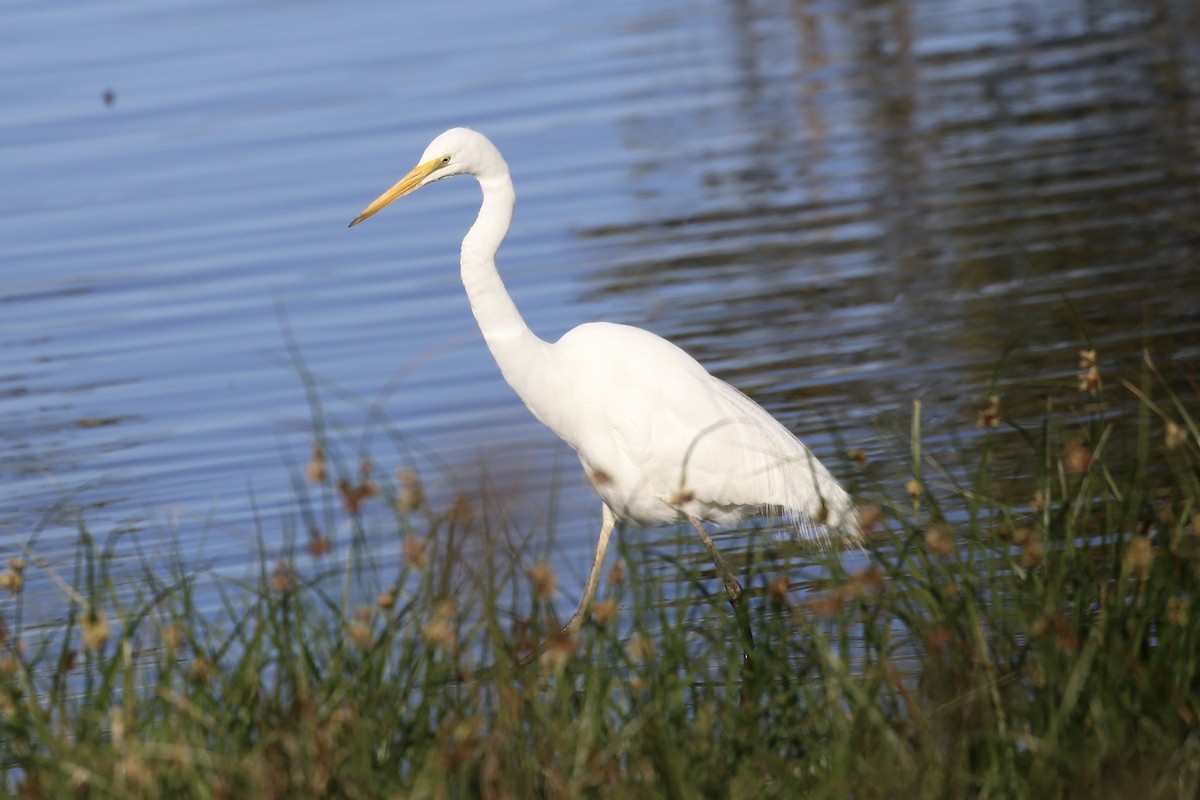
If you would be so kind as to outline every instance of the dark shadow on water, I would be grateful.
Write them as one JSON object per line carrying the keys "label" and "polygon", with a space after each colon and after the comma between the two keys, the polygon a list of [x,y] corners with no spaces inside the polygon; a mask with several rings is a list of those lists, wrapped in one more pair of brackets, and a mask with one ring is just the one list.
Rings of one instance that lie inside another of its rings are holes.
{"label": "dark shadow on water", "polygon": [[1190,3],[1165,1],[1011,6],[1007,4],[876,2],[831,6],[800,2],[777,6],[730,3],[726,18],[672,20],[681,42],[706,25],[723,32],[722,61],[702,63],[680,45],[682,63],[694,57],[693,86],[661,85],[662,114],[629,118],[625,125],[634,213],[627,224],[580,232],[597,251],[589,297],[619,297],[627,318],[673,339],[772,410],[823,454],[830,451],[823,432],[832,424],[849,447],[873,447],[872,418],[904,421],[914,397],[924,399],[928,420],[969,424],[988,395],[999,394],[1010,418],[1037,414],[1049,392],[1074,383],[1079,349],[1097,349],[1101,370],[1134,363],[1145,346],[1171,351],[1183,370],[1200,355],[1200,178],[1199,21]]}

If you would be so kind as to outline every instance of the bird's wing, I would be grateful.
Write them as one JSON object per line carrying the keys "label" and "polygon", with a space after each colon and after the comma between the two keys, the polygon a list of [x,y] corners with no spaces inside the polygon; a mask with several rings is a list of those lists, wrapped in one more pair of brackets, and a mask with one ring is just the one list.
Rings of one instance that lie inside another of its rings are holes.
{"label": "bird's wing", "polygon": [[595,323],[573,330],[570,337],[578,342],[577,356],[586,354],[595,374],[605,376],[606,385],[587,392],[586,409],[590,438],[576,447],[584,457],[614,447],[628,469],[638,470],[638,491],[649,491],[663,501],[701,517],[730,522],[746,509],[778,506],[795,522],[805,517],[839,526],[851,507],[849,496],[810,451],[766,411],[732,386],[710,375],[696,360],[672,343],[639,328]]}

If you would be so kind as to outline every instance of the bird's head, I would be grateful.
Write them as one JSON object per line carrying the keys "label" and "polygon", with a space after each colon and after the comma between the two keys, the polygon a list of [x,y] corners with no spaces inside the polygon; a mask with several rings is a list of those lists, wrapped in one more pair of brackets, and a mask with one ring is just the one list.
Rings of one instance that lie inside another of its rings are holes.
{"label": "bird's head", "polygon": [[483,135],[466,128],[452,128],[437,136],[426,149],[416,166],[397,183],[377,198],[350,223],[351,227],[373,215],[394,201],[430,183],[459,174],[468,173],[480,176],[504,162],[495,146]]}

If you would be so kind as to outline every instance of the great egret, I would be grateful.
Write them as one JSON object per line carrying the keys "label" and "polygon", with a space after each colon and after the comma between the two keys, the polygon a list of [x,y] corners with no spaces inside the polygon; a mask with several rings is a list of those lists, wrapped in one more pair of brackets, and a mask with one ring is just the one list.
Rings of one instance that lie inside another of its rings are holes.
{"label": "great egret", "polygon": [[551,344],[529,330],[498,274],[494,258],[512,223],[515,194],[507,163],[489,139],[471,129],[453,128],[436,137],[410,172],[368,206],[349,226],[354,226],[401,197],[432,182],[461,174],[473,175],[483,189],[479,214],[461,244],[461,277],[480,330],[503,375],[532,413],[577,452],[589,481],[602,498],[602,527],[582,600],[562,632],[577,633],[595,594],[606,549],[617,517],[641,523],[665,523],[687,518],[713,559],[735,611],[749,635],[740,604],[742,588],[713,543],[703,521],[729,525],[749,513],[778,508],[795,529],[839,534],[854,541],[861,535],[850,496],[808,449],[757,403],[707,371],[682,349],[654,334],[632,326],[600,322],[579,325]]}

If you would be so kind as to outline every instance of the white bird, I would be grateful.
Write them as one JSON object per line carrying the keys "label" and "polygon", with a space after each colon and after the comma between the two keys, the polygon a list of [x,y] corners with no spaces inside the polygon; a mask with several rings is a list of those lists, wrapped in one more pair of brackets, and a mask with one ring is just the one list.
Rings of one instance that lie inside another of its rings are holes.
{"label": "white bird", "polygon": [[850,495],[804,445],[757,403],[707,371],[682,349],[653,333],[627,325],[597,322],[577,326],[551,344],[530,331],[507,291],[496,268],[495,256],[511,225],[515,195],[507,163],[489,139],[471,129],[453,128],[436,137],[410,172],[368,206],[350,225],[354,226],[402,196],[435,181],[461,174],[473,175],[483,189],[479,214],[461,244],[461,277],[480,330],[504,377],[534,415],[577,452],[589,481],[602,498],[602,527],[583,597],[563,632],[576,633],[583,623],[595,594],[608,542],[618,517],[646,524],[688,520],[711,555],[747,636],[750,629],[739,604],[742,588],[719,553],[703,523],[730,524],[747,515],[779,510],[798,533],[838,534],[853,542],[861,536]]}

